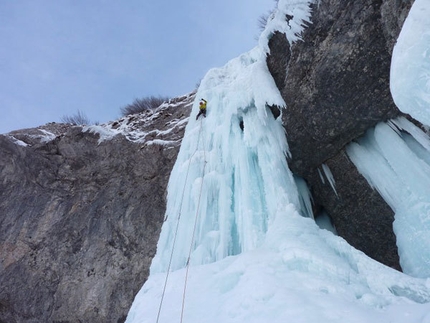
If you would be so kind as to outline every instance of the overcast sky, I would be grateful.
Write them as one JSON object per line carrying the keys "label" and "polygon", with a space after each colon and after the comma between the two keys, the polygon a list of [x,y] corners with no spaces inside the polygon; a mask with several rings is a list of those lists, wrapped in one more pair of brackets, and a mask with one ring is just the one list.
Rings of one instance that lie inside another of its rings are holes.
{"label": "overcast sky", "polygon": [[258,18],[275,7],[274,0],[215,0],[211,1],[193,0],[182,1],[148,0],[22,0],[6,1],[0,0],[0,133],[44,124],[48,122],[60,122],[62,117],[74,115],[80,110],[93,122],[105,122],[120,117],[120,108],[136,99],[151,95],[176,96],[191,92],[210,68],[222,66],[231,59],[253,48],[259,33]]}

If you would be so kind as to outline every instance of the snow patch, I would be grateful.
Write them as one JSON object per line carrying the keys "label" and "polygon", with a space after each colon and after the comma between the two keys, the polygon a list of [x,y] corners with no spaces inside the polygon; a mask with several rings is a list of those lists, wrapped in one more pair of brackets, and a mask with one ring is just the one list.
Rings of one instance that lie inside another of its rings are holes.
{"label": "snow patch", "polygon": [[82,130],[84,132],[89,132],[94,134],[98,134],[100,136],[98,142],[99,144],[106,140],[110,140],[117,135],[122,133],[120,131],[113,129],[107,127],[102,125],[92,125],[88,126],[84,126]]}
{"label": "snow patch", "polygon": [[301,34],[307,25],[311,24],[311,4],[315,2],[312,0],[297,1],[285,0],[279,0],[277,7],[267,20],[267,24],[259,39],[259,46],[267,53],[271,52],[268,46],[268,42],[274,33],[277,32],[285,33],[286,37],[291,44],[301,40]]}
{"label": "snow patch", "polygon": [[30,145],[28,144],[23,141],[18,139],[13,136],[9,135],[4,135],[8,138],[15,144],[19,146],[26,147]]}
{"label": "snow patch", "polygon": [[45,143],[54,140],[56,137],[56,135],[51,132],[48,131],[44,129],[37,129],[44,134],[42,135],[44,136],[37,136],[38,139],[40,139],[40,141]]}
{"label": "snow patch", "polygon": [[[188,117],[178,112],[178,118],[172,118],[173,111],[172,108],[185,107],[190,105],[195,94],[190,92],[190,94],[164,103],[157,108],[152,110],[147,110],[141,113],[124,116],[118,120],[104,124],[98,125],[85,126],[82,131],[98,134],[100,137],[98,142],[99,144],[106,140],[110,140],[118,135],[122,135],[128,140],[135,143],[142,143],[148,145],[177,146],[181,140],[179,130],[184,128],[188,121]],[[176,111],[186,111],[181,109]],[[163,120],[169,120],[164,123]]]}

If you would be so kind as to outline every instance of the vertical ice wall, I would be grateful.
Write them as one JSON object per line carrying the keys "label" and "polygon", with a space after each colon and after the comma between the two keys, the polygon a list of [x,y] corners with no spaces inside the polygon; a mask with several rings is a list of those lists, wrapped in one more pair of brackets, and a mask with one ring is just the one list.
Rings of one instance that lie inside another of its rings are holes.
{"label": "vertical ice wall", "polygon": [[[267,105],[275,105],[282,107],[284,103],[269,72],[265,63],[265,53],[257,48],[233,60],[222,68],[212,69],[203,80],[197,94],[198,99],[203,98],[207,100],[207,117],[195,120],[198,108],[196,102],[186,132],[177,161],[171,174],[168,190],[167,219],[164,223],[158,246],[157,254],[153,261],[152,271],[162,271],[167,269],[180,214],[172,265],[172,270],[184,267],[192,243],[191,263],[202,264],[217,261],[227,256],[254,249],[260,245],[279,208],[284,207],[290,203],[298,204],[298,193],[286,162],[287,145],[284,131],[280,119],[276,121]],[[194,241],[192,239],[195,223],[196,227]]]}
{"label": "vertical ice wall", "polygon": [[401,265],[404,272],[417,277],[430,277],[430,147],[430,138],[414,125],[405,119],[401,118],[388,123],[381,123],[373,130],[368,131],[365,137],[350,145],[347,149],[348,154],[361,173],[366,177],[371,185],[376,188],[395,212],[395,220],[393,225],[396,236]]}
{"label": "vertical ice wall", "polygon": [[[430,139],[423,131],[402,117],[387,124],[381,123],[375,129],[368,132],[364,138],[349,146],[348,151],[350,157],[360,171],[381,194],[395,212],[394,230],[396,235],[402,269],[408,274],[419,277],[430,277]],[[430,124],[430,0],[416,0],[413,5],[405,22],[393,51],[390,80],[390,87],[395,102],[398,108],[426,125]]]}
{"label": "vertical ice wall", "polygon": [[[297,40],[304,21],[310,17],[309,1],[301,1],[290,5],[288,1],[280,0],[277,8],[269,19],[268,26],[260,39],[260,46],[230,61],[223,67],[210,70],[201,82],[177,160],[170,176],[166,217],[158,243],[157,252],[152,264],[151,273],[166,271],[171,262],[171,270],[184,267],[191,250],[191,264],[210,263],[257,247],[261,244],[269,227],[281,210],[291,203],[300,205],[296,185],[287,165],[285,156],[288,150],[284,129],[280,120],[275,120],[268,106],[284,107],[284,102],[266,65],[267,43],[271,33],[275,30],[285,31],[291,42]],[[198,109],[198,101],[201,97],[207,101],[207,117],[195,120]],[[286,12],[295,17],[286,22]]]}
{"label": "vertical ice wall", "polygon": [[430,125],[430,18],[430,0],[416,0],[413,5],[403,26],[393,51],[390,78],[390,86],[394,101],[399,109],[403,112],[410,114],[412,117],[426,125]]}

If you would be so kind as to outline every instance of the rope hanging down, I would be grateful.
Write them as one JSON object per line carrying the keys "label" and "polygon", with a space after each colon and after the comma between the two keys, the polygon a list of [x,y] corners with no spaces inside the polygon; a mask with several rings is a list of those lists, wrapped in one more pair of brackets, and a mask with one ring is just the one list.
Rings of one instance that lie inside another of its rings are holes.
{"label": "rope hanging down", "polygon": [[[177,220],[172,248],[170,256],[166,275],[159,307],[157,315],[156,323],[158,323],[160,316],[165,294],[170,272],[176,242],[180,220],[182,213],[182,206],[184,198],[186,185],[188,180],[188,177],[192,159],[197,152],[199,147],[200,139],[202,131],[202,123],[203,118],[201,118],[197,145],[195,150],[191,156],[190,156],[185,179],[179,208],[179,212]],[[182,323],[184,308],[186,286],[188,277],[189,262],[193,244],[197,221],[200,204],[200,199],[202,191],[203,178],[205,170],[206,164],[206,158],[205,149],[203,149],[204,155],[204,165],[202,173],[202,178],[199,195],[197,209],[190,250],[187,260],[187,267],[182,301],[181,318],[181,323]]]}
{"label": "rope hanging down", "polygon": [[[188,275],[189,271],[191,254],[196,230],[198,218],[199,217],[201,194],[202,196],[203,178],[205,173],[206,163],[206,153],[205,149],[203,149],[204,159],[203,157],[204,163],[204,164],[202,172],[202,178],[199,193],[198,202],[196,210],[194,225],[193,232],[190,245],[186,266],[186,272],[184,284],[183,296],[182,301],[181,318],[180,322],[182,323],[183,319],[184,310],[185,302],[186,289],[188,280]],[[205,142],[204,139],[203,142]]]}

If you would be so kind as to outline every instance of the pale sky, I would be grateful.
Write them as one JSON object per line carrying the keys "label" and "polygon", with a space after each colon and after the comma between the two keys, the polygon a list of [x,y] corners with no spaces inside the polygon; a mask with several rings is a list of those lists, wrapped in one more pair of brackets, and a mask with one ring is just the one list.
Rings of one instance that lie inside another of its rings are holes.
{"label": "pale sky", "polygon": [[60,122],[62,117],[74,115],[80,110],[92,121],[103,123],[120,117],[120,108],[138,98],[151,95],[176,96],[191,92],[210,68],[222,66],[231,59],[251,49],[256,45],[259,33],[258,18],[275,7],[275,0],[222,0],[206,1],[198,0],[176,1],[154,0],[16,0],[12,1],[0,0],[0,134],[18,129],[38,126],[50,122]]}

